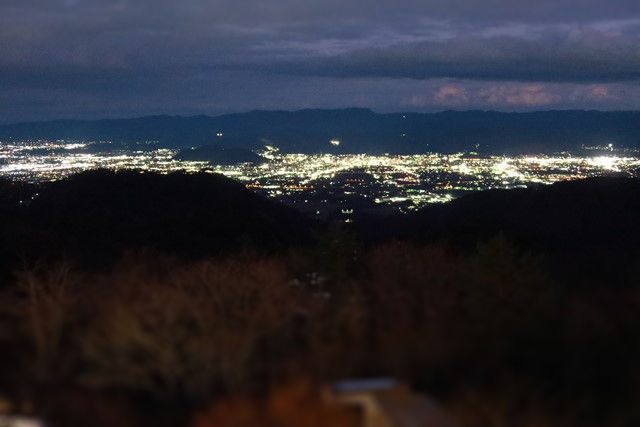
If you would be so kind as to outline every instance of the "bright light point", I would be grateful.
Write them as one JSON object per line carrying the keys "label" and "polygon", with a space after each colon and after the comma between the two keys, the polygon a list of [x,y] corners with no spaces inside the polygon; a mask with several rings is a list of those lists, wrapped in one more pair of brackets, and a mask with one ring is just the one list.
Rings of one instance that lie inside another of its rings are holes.
{"label": "bright light point", "polygon": [[330,139],[330,144],[334,146],[339,146],[341,143],[341,141],[337,139],[332,139],[331,141]]}
{"label": "bright light point", "polygon": [[495,174],[507,178],[513,178],[515,179],[522,178],[522,174],[517,170],[517,168],[512,165],[509,160],[505,159],[500,162],[494,165],[492,169]]}
{"label": "bright light point", "polygon": [[218,137],[222,137],[224,136],[223,132],[219,132],[215,135]]}
{"label": "bright light point", "polygon": [[618,164],[619,159],[617,157],[607,156],[601,156],[590,159],[589,161],[592,165],[603,169],[609,171],[619,171]]}
{"label": "bright light point", "polygon": [[[72,150],[84,148],[88,145],[86,144],[78,143],[76,144],[68,144],[63,147],[64,149],[68,150]],[[64,141],[60,141],[63,143],[64,143]]]}

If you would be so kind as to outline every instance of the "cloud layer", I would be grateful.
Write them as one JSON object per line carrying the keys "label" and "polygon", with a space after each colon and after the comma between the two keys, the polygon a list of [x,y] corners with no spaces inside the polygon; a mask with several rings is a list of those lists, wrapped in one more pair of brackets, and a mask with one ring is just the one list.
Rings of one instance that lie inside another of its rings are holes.
{"label": "cloud layer", "polygon": [[74,116],[114,116],[159,113],[218,113],[256,108],[285,108],[363,106],[385,111],[408,109],[482,108],[491,109],[596,108],[609,109],[639,108],[640,60],[640,2],[633,0],[542,0],[535,2],[516,0],[451,0],[447,2],[432,0],[377,1],[351,0],[246,0],[242,2],[227,0],[113,0],[4,0],[0,5],[0,122]]}

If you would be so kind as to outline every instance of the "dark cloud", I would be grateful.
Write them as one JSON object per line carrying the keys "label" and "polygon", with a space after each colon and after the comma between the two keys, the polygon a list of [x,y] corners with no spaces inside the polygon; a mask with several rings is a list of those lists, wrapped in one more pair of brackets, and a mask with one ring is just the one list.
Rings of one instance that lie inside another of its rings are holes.
{"label": "dark cloud", "polygon": [[284,58],[278,66],[284,72],[340,77],[367,76],[424,79],[445,77],[467,79],[555,82],[596,82],[635,81],[640,79],[640,31],[629,32],[626,28],[636,25],[628,23],[618,23],[617,29],[611,22],[607,28],[562,26],[536,27],[518,26],[485,28],[464,34],[457,33],[444,40],[421,40],[407,41],[395,40],[392,34],[386,41],[386,46],[346,47],[343,52],[324,53],[319,46],[310,46],[306,53],[314,54],[300,58]]}
{"label": "dark cloud", "polygon": [[[0,121],[62,116],[134,115],[154,112],[213,113],[255,108],[298,108],[308,106],[366,106],[380,110],[456,108],[514,108],[551,107],[592,108],[640,108],[621,92],[636,93],[640,74],[640,2],[634,0],[540,0],[536,2],[517,0],[379,0],[374,2],[361,0],[183,0],[2,0],[0,10]],[[594,86],[603,94],[605,90],[618,96],[588,96]]]}

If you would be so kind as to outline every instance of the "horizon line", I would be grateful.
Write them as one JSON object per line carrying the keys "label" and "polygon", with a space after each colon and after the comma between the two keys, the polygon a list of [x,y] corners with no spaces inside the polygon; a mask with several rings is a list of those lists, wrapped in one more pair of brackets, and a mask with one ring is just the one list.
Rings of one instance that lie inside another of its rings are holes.
{"label": "horizon line", "polygon": [[18,122],[0,123],[0,127],[46,123],[67,122],[94,122],[105,121],[134,120],[165,117],[170,118],[215,118],[238,115],[245,115],[255,113],[296,113],[314,111],[344,111],[353,110],[366,111],[378,115],[388,116],[409,114],[414,115],[434,115],[446,113],[466,113],[507,114],[520,115],[546,113],[571,113],[571,112],[612,114],[617,113],[639,113],[640,109],[601,110],[597,109],[555,109],[543,110],[511,111],[484,109],[450,109],[434,111],[414,111],[380,112],[368,107],[342,107],[338,108],[318,108],[282,109],[253,109],[241,111],[217,114],[172,114],[164,113],[143,115],[93,118],[63,118],[17,121]]}

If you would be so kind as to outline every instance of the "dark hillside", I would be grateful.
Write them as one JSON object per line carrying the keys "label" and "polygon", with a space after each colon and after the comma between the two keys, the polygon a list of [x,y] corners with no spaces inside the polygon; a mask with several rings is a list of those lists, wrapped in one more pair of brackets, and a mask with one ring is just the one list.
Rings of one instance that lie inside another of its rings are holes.
{"label": "dark hillside", "polygon": [[[209,174],[179,174],[161,175],[148,173],[93,171],[76,175],[68,179],[31,188],[31,192],[21,198],[18,189],[1,192],[3,211],[2,227],[4,260],[10,264],[22,258],[29,261],[45,258],[67,258],[93,264],[111,260],[125,251],[147,249],[190,256],[196,256],[241,250],[276,250],[308,242],[311,236],[309,223],[298,213],[246,190],[242,185],[221,176]],[[3,187],[11,188],[11,184],[3,182]]]}
{"label": "dark hillside", "polygon": [[619,266],[632,266],[640,253],[640,180],[614,177],[605,177],[574,181],[561,182],[550,186],[537,186],[525,189],[487,191],[466,196],[444,205],[431,206],[405,217],[395,217],[382,220],[384,227],[364,222],[361,226],[362,233],[375,239],[391,239],[421,241],[447,241],[459,245],[470,247],[481,241],[500,235],[516,243],[526,250],[547,255],[561,265],[563,270],[588,278],[594,273],[611,280],[630,272],[620,270]]}

